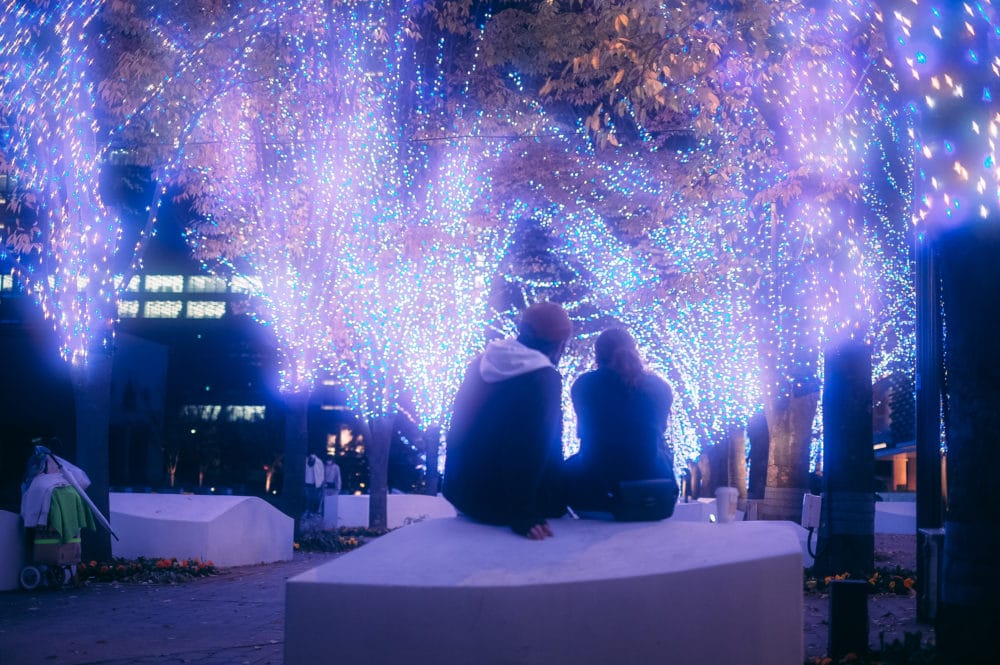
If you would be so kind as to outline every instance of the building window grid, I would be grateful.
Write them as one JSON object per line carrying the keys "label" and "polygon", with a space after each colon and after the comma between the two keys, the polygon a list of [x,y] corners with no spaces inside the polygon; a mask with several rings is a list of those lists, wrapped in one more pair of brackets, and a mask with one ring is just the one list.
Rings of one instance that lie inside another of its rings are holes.
{"label": "building window grid", "polygon": [[225,293],[228,289],[228,285],[224,277],[212,275],[192,275],[187,277],[187,287],[186,291],[190,293]]}
{"label": "building window grid", "polygon": [[144,303],[143,314],[145,318],[179,318],[181,312],[183,307],[183,302],[178,300],[153,300]]}
{"label": "building window grid", "polygon": [[117,310],[119,318],[137,318],[139,315],[139,302],[135,300],[122,300],[118,302]]}
{"label": "building window grid", "polygon": [[184,290],[184,280],[183,275],[145,275],[145,291],[148,293],[182,293]]}
{"label": "building window grid", "polygon": [[190,300],[186,302],[185,311],[186,317],[190,319],[216,319],[221,318],[225,315],[226,309],[226,303],[222,301]]}
{"label": "building window grid", "polygon": [[205,422],[215,422],[219,421],[230,422],[262,422],[266,416],[266,405],[234,405],[202,404],[188,404],[182,406],[180,410],[181,416],[190,421],[199,420]]}

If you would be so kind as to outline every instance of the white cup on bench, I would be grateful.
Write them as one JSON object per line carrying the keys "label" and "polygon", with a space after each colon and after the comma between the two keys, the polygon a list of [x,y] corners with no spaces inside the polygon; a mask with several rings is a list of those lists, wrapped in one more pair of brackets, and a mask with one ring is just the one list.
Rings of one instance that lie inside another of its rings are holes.
{"label": "white cup on bench", "polygon": [[721,523],[727,523],[735,521],[738,501],[738,492],[737,488],[731,487],[721,487],[716,489],[715,493],[716,503],[717,521]]}

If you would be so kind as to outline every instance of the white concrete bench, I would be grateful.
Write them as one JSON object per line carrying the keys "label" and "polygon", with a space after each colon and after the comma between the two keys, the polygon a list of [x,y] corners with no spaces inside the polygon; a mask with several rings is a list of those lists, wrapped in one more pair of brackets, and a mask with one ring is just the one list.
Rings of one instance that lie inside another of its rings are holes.
{"label": "white concrete bench", "polygon": [[333,644],[340,662],[376,665],[650,665],[654,663],[800,665],[803,659],[801,550],[795,531],[783,522],[706,523],[668,520],[656,523],[620,523],[562,518],[551,522],[555,537],[539,543],[517,536],[505,528],[477,524],[460,517],[428,520],[396,530],[342,557],[290,579],[286,588],[285,665],[311,665],[327,658]]}
{"label": "white concrete bench", "polygon": [[886,502],[875,502],[874,532],[881,534],[905,534],[916,535],[916,501],[894,501]]}
{"label": "white concrete bench", "polygon": [[0,592],[19,588],[19,577],[21,570],[25,564],[24,549],[24,532],[23,523],[19,514],[0,509]]}
{"label": "white concrete bench", "polygon": [[291,560],[293,556],[294,521],[260,498],[243,496],[136,493],[110,493],[110,523],[120,540],[112,540],[112,552],[115,557],[198,558],[225,567]]}
{"label": "white concrete bench", "polygon": [[[456,512],[453,506],[439,494],[435,496],[412,494],[388,494],[387,499],[387,527],[393,529],[411,522],[440,517],[454,517]],[[340,495],[337,499],[337,527],[369,527],[369,495]]]}

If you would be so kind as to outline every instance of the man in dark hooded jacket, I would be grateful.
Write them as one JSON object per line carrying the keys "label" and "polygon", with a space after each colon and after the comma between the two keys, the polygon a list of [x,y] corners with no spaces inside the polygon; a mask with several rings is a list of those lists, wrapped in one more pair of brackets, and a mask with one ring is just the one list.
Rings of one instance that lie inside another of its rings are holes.
{"label": "man in dark hooded jacket", "polygon": [[443,489],[445,497],[463,514],[486,523],[510,526],[517,533],[538,541],[552,535],[546,518],[560,516],[566,511],[558,478],[562,457],[561,377],[556,368],[572,332],[572,325],[566,311],[555,302],[534,303],[524,311],[517,338],[490,342],[483,353],[471,363],[456,397],[451,425],[447,438],[447,455]]}

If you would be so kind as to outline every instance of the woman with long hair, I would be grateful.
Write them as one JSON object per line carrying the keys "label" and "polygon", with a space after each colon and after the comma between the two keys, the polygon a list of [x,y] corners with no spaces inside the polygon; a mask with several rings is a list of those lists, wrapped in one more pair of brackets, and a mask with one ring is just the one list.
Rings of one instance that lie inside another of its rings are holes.
{"label": "woman with long hair", "polygon": [[623,328],[612,328],[601,333],[595,344],[596,369],[580,376],[572,386],[571,395],[577,418],[577,430],[580,441],[580,451],[566,462],[568,503],[577,510],[614,511],[619,487],[623,481],[651,480],[673,477],[672,462],[666,446],[665,432],[672,402],[672,391],[664,380],[645,369],[633,337]]}

